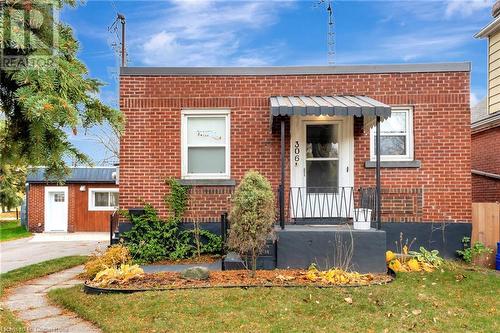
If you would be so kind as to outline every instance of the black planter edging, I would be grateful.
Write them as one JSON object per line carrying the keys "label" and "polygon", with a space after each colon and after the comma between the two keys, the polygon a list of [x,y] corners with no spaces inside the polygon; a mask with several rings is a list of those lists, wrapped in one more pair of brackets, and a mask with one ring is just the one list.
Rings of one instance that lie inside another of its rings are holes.
{"label": "black planter edging", "polygon": [[155,291],[168,291],[183,290],[206,289],[214,289],[218,288],[223,289],[233,289],[238,288],[242,289],[257,288],[306,288],[311,287],[320,289],[335,288],[354,288],[374,286],[381,285],[385,285],[393,282],[395,278],[394,276],[389,276],[392,278],[388,281],[383,283],[376,283],[365,285],[360,284],[346,285],[325,285],[319,284],[301,285],[297,284],[279,285],[267,284],[269,285],[229,285],[207,286],[172,287],[168,288],[137,289],[100,288],[88,285],[85,281],[84,286],[84,293],[95,295],[104,294],[128,294],[140,292]]}

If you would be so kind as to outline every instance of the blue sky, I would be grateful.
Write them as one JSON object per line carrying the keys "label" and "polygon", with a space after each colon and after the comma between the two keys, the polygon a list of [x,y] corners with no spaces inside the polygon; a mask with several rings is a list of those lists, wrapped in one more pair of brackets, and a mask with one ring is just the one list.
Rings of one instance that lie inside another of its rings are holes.
{"label": "blue sky", "polygon": [[[61,20],[71,25],[81,45],[80,57],[89,68],[91,75],[107,83],[106,87],[102,89],[101,98],[108,104],[116,106],[118,60],[111,44],[118,42],[116,34],[108,31],[118,11],[127,17],[128,66],[246,66],[291,65],[327,65],[327,10],[315,0],[301,1],[237,1],[176,0],[172,1],[90,1],[74,9],[65,9],[61,14]],[[471,103],[474,104],[486,95],[486,41],[473,39],[473,35],[491,21],[491,1],[486,0],[468,1],[457,0],[453,1],[391,1],[334,1],[335,64],[370,64],[472,61]],[[104,150],[90,139],[80,135],[72,138],[73,142],[97,162],[105,156]]]}

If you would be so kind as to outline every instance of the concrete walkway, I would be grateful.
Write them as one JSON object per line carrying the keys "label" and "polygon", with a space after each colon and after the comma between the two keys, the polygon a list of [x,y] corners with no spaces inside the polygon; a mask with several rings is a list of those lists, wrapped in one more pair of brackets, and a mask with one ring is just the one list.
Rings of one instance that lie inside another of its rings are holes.
{"label": "concrete walkway", "polygon": [[58,288],[67,288],[84,282],[77,279],[77,275],[82,271],[82,266],[78,266],[73,268],[49,275],[42,278],[30,281],[23,285],[9,290],[9,292],[2,305],[11,310],[20,319],[26,322],[29,332],[101,332],[98,328],[78,317],[74,314],[52,305],[48,302],[47,295],[48,291]]}
{"label": "concrete walkway", "polygon": [[76,233],[49,233],[35,234],[33,237],[10,241],[0,243],[0,273],[4,273],[11,270],[40,262],[65,256],[76,255],[88,255],[98,248],[103,249],[109,245],[109,233],[105,232],[101,233],[87,233],[80,232]]}

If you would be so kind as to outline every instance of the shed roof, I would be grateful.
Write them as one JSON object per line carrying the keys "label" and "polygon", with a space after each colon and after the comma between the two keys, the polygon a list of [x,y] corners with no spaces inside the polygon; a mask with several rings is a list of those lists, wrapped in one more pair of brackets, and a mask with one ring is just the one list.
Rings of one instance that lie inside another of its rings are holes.
{"label": "shed roof", "polygon": [[[113,175],[116,171],[116,167],[72,167],[69,175],[64,179],[64,183],[115,183],[115,178]],[[45,174],[46,168],[41,167],[39,168],[34,168],[29,171],[27,177],[27,183],[46,183],[57,182],[57,179],[52,178],[46,179]]]}

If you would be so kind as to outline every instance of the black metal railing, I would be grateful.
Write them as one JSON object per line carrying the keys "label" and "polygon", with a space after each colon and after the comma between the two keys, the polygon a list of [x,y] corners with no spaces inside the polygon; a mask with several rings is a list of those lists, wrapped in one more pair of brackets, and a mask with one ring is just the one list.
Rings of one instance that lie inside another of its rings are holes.
{"label": "black metal railing", "polygon": [[291,187],[289,194],[289,213],[291,219],[320,218],[352,218],[354,199],[353,187]]}
{"label": "black metal railing", "polygon": [[113,245],[113,241],[114,233],[118,230],[119,220],[119,216],[118,211],[113,211],[112,215],[111,213],[110,216],[110,245]]}
{"label": "black metal railing", "polygon": [[221,230],[222,244],[223,242],[222,249],[222,253],[220,254],[224,255],[225,253],[228,236],[229,225],[228,214],[229,213],[225,212],[221,214]]}
{"label": "black metal railing", "polygon": [[295,221],[303,219],[339,219],[342,221],[349,219],[362,220],[366,221],[373,220],[372,215],[375,210],[375,193],[373,189],[367,188],[363,188],[355,191],[353,187],[291,187],[289,193],[288,208],[289,218]]}

